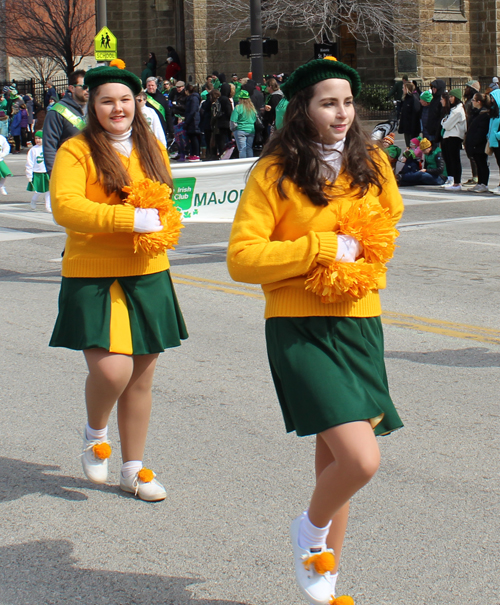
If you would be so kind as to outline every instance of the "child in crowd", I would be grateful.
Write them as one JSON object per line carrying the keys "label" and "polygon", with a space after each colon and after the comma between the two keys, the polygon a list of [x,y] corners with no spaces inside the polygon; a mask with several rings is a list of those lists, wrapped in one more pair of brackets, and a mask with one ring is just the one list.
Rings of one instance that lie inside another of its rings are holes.
{"label": "child in crowd", "polygon": [[34,192],[30,204],[32,209],[36,211],[36,203],[40,194],[44,198],[46,212],[52,213],[51,207],[49,187],[49,177],[44,162],[43,149],[42,144],[43,132],[40,130],[35,133],[35,145],[29,151],[27,155],[26,166],[26,176],[29,182],[26,190]]}
{"label": "child in crowd", "polygon": [[[316,436],[316,485],[307,510],[291,522],[291,538],[297,583],[306,600],[315,605],[343,603],[347,600],[335,597],[335,587],[351,497],[370,481],[379,466],[380,454],[375,436],[388,433],[403,426],[389,394],[384,361],[379,288],[385,288],[385,274],[374,290],[347,292],[341,274],[351,275],[362,266],[373,271],[366,247],[339,225],[346,213],[367,213],[361,223],[373,226],[372,213],[383,212],[390,226],[397,223],[403,212],[403,204],[386,154],[367,138],[356,114],[354,100],[361,88],[360,76],[353,68],[327,56],[297,68],[282,88],[289,102],[283,126],[270,138],[250,175],[235,216],[228,249],[228,267],[233,280],[262,285],[266,299],[266,338],[269,361],[287,432]],[[332,289],[344,294],[323,298],[324,289],[310,289],[311,278],[325,276]]]}
{"label": "child in crowd", "polygon": [[394,171],[396,167],[397,162],[401,154],[401,148],[395,145],[395,137],[394,133],[391,133],[382,139],[382,146],[389,159],[389,161]]}
{"label": "child in crowd", "polygon": [[417,172],[401,174],[399,184],[403,186],[414,185],[431,185],[440,186],[444,183],[444,179],[447,175],[442,152],[438,145],[434,145],[427,139],[425,138],[420,141],[420,148],[423,154],[424,162],[424,167]]}
{"label": "child in crowd", "polygon": [[2,135],[0,135],[0,193],[3,195],[7,195],[7,191],[5,187],[6,176],[12,176],[12,173],[6,164],[4,159],[10,152],[10,146],[6,138]]}

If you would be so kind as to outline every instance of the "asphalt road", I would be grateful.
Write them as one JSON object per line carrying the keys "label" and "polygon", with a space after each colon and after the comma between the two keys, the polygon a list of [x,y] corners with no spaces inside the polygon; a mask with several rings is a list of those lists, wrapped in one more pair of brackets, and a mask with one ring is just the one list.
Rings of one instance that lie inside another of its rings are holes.
{"label": "asphalt road", "polygon": [[[82,353],[47,348],[57,309],[60,261],[65,236],[39,204],[36,213],[29,210],[23,155],[6,160],[16,176],[7,180],[8,196],[0,198],[0,281],[1,371],[0,419],[2,449],[0,458],[0,605],[35,605],[73,603],[121,605],[297,605],[304,603],[295,586],[288,537],[289,522],[305,508],[313,486],[313,440],[285,434],[266,359],[262,295],[257,287],[232,283],[225,267],[225,251],[230,225],[188,225],[171,260],[177,291],[190,333],[190,340],[160,356],[154,387],[154,407],[145,462],[167,487],[167,501],[155,504],[140,502],[117,488],[120,461],[115,418],[109,426],[116,453],[110,460],[110,485],[94,486],[85,479],[80,465],[80,434],[85,422],[83,387],[86,373]],[[354,597],[357,605],[496,605],[500,602],[498,548],[500,533],[499,377],[500,355],[499,297],[500,197],[486,194],[446,193],[439,189],[404,189],[406,205],[397,252],[389,268],[387,289],[383,294],[387,365],[392,394],[406,428],[380,440],[383,459],[379,474],[354,498],[338,589]]]}

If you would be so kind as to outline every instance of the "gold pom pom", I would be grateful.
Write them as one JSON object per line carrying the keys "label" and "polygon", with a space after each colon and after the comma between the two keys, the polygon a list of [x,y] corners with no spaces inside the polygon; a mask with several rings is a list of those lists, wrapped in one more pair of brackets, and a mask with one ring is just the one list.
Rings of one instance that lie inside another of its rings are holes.
{"label": "gold pom pom", "polygon": [[112,60],[109,65],[110,66],[116,67],[120,69],[125,69],[126,65],[124,61],[120,59],[117,58]]}
{"label": "gold pom pom", "polygon": [[328,267],[318,265],[309,275],[305,283],[305,289],[312,292],[320,297],[323,303],[336,303],[351,299],[357,300],[367,295],[370,291],[378,288],[378,279],[388,270],[383,265],[366,263],[362,258],[354,263],[335,262]]}
{"label": "gold pom pom", "polygon": [[136,208],[156,208],[159,212],[159,217],[164,229],[159,232],[142,234],[134,233],[134,252],[142,251],[147,254],[153,256],[164,252],[168,249],[174,249],[178,242],[181,230],[184,226],[181,221],[181,214],[171,198],[172,191],[168,185],[154,182],[150,179],[144,179],[122,189],[129,194],[125,202]]}
{"label": "gold pom pom", "polygon": [[334,596],[330,601],[330,605],[354,605],[354,601],[351,596],[344,595],[336,598]]}
{"label": "gold pom pom", "polygon": [[105,442],[101,442],[103,443],[98,443],[93,446],[92,450],[95,457],[101,460],[108,459],[111,455],[112,450],[109,444]]}
{"label": "gold pom pom", "polygon": [[389,211],[378,204],[372,205],[365,202],[355,203],[339,219],[339,225],[338,232],[356,238],[363,246],[363,256],[368,263],[386,263],[392,258],[395,248],[395,240],[399,234],[393,224]]}
{"label": "gold pom pom", "polygon": [[331,572],[335,566],[335,559],[333,553],[329,551],[323,551],[325,552],[314,554],[303,562],[304,566],[308,571],[313,564],[315,570],[318,574],[323,575],[327,572]]}
{"label": "gold pom pom", "polygon": [[154,479],[155,475],[153,471],[149,469],[145,468],[142,468],[138,473],[138,479],[144,483],[148,483],[152,481]]}

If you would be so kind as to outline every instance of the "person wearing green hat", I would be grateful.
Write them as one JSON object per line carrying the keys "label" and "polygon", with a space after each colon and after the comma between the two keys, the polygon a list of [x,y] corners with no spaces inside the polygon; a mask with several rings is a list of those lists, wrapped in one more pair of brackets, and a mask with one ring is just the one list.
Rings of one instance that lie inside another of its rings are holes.
{"label": "person wearing green hat", "polygon": [[443,187],[447,190],[456,192],[462,189],[461,183],[462,169],[460,154],[465,136],[466,130],[466,118],[464,108],[462,102],[462,93],[460,89],[451,89],[447,96],[443,95],[442,100],[442,104],[445,109],[446,115],[442,118],[441,123],[443,129],[442,140],[442,150],[448,175],[448,180]]}
{"label": "person wearing green hat", "polygon": [[109,417],[116,402],[122,459],[120,489],[148,502],[166,498],[166,491],[150,469],[142,468],[152,402],[151,388],[157,358],[164,349],[178,346],[187,333],[171,280],[167,252],[135,251],[136,234],[153,234],[164,230],[157,207],[136,207],[126,203],[127,197],[124,187],[139,183],[146,192],[162,183],[173,189],[167,151],[156,139],[135,99],[142,90],[141,80],[132,73],[114,66],[103,66],[87,71],[84,84],[89,88],[88,118],[86,126],[81,133],[65,142],[58,150],[50,182],[54,221],[66,228],[67,238],[63,257],[59,312],[49,346],[82,350],[89,370],[85,387],[87,422],[83,435],[82,467],[88,479],[97,484],[106,483],[108,475],[108,459],[112,453],[107,438]]}
{"label": "person wearing green hat", "polygon": [[249,158],[253,157],[253,144],[255,133],[255,124],[257,117],[257,113],[247,90],[240,90],[239,102],[235,107],[231,114],[230,120],[230,124],[239,154],[239,158]]}
{"label": "person wearing green hat", "polygon": [[42,143],[43,139],[43,131],[39,130],[34,134],[35,144],[28,152],[26,162],[26,176],[28,180],[27,190],[33,192],[33,195],[30,204],[32,210],[36,210],[36,202],[41,195],[45,202],[45,208],[47,212],[51,213],[51,207],[49,187],[49,176],[46,170],[44,160]]}
{"label": "person wearing green hat", "polygon": [[380,455],[375,436],[389,433],[403,426],[388,391],[384,360],[379,288],[385,288],[385,276],[363,291],[351,291],[341,275],[353,276],[360,269],[371,272],[374,268],[362,242],[348,233],[348,209],[376,238],[382,235],[374,225],[371,212],[383,212],[391,230],[403,214],[402,199],[389,162],[381,148],[367,137],[357,117],[354,100],[362,88],[358,71],[332,57],[310,61],[294,71],[281,89],[289,102],[282,127],[271,136],[250,175],[234,218],[227,254],[228,269],[233,280],[262,285],[266,300],[266,340],[268,357],[287,432],[316,436],[316,485],[307,510],[292,522],[290,531],[297,584],[308,602],[317,605],[334,604],[338,568],[347,523],[350,498],[371,480],[379,465]]}

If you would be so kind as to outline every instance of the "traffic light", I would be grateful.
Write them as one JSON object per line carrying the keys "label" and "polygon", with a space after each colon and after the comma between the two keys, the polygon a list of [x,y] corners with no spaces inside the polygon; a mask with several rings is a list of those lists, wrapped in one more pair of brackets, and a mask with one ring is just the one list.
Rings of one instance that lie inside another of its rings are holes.
{"label": "traffic light", "polygon": [[278,54],[278,42],[276,39],[264,38],[263,41],[263,52],[264,56],[271,57],[269,56],[274,55]]}
{"label": "traffic light", "polygon": [[250,39],[248,38],[244,40],[241,40],[239,44],[240,48],[240,55],[245,56],[249,59],[251,52],[251,46]]}

